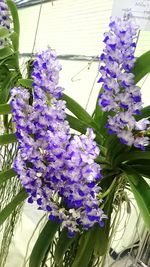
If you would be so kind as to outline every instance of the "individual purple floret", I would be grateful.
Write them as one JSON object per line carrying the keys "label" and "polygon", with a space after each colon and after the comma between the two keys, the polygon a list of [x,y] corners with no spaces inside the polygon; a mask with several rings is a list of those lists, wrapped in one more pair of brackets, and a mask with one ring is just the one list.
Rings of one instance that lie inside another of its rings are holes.
{"label": "individual purple floret", "polygon": [[149,144],[148,138],[142,134],[138,135],[139,131],[145,131],[149,124],[148,120],[136,122],[134,115],[139,114],[142,107],[142,104],[140,88],[134,84],[134,76],[131,72],[132,69],[136,60],[134,56],[135,49],[136,45],[137,33],[138,27],[134,23],[132,19],[125,20],[120,18],[112,18],[109,25],[110,31],[104,34],[104,42],[106,46],[100,58],[102,62],[100,68],[100,72],[101,76],[98,82],[102,82],[102,91],[99,96],[99,104],[103,111],[113,111],[114,115],[108,117],[108,121],[106,126],[111,134],[115,132],[120,139],[120,141],[129,146],[133,145],[143,150],[145,149],[145,146]]}
{"label": "individual purple floret", "polygon": [[30,93],[25,89],[19,88],[13,88],[11,91],[12,99],[11,103],[14,120],[16,124],[16,132],[19,142],[19,153],[14,163],[14,167],[22,184],[26,189],[29,195],[28,202],[32,203],[36,201],[40,209],[48,211],[50,220],[55,219],[62,222],[62,226],[68,228],[69,234],[71,236],[80,229],[88,229],[98,222],[100,226],[104,225],[102,219],[106,217],[100,207],[101,201],[97,198],[100,192],[100,188],[97,184],[101,178],[100,167],[95,161],[100,152],[98,147],[94,140],[95,136],[92,129],[87,129],[86,135],[75,135],[71,138],[70,127],[67,120],[65,111],[66,107],[64,100],[57,99],[62,95],[62,89],[58,84],[59,72],[61,68],[56,58],[55,52],[49,48],[46,52],[39,53],[36,58],[32,75],[33,79],[33,105],[29,104]]}
{"label": "individual purple floret", "polygon": [[[8,7],[5,0],[0,0],[0,32],[3,29],[7,29],[8,31],[9,33],[10,31],[10,26],[11,22],[10,13],[8,9]],[[3,48],[8,45],[9,41],[8,38],[2,38],[1,36],[0,41],[0,49]]]}

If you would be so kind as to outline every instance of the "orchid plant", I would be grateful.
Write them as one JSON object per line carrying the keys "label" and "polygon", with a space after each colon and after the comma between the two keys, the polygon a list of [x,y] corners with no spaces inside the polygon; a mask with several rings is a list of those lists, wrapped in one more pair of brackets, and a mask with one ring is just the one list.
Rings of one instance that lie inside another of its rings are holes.
{"label": "orchid plant", "polygon": [[[137,84],[144,76],[150,72],[150,50],[138,58],[134,56],[138,32],[138,28],[132,18],[111,18],[108,32],[104,34],[105,47],[100,57],[99,82],[101,87],[97,100],[96,106],[92,116],[70,97],[64,94],[64,90],[59,84],[59,73],[62,69],[55,51],[49,48],[36,54],[28,63],[27,70],[27,76],[23,78],[19,64],[19,21],[16,6],[12,0],[0,0],[0,111],[3,133],[0,137],[1,153],[7,164],[2,164],[0,176],[0,187],[7,192],[13,182],[17,183],[18,190],[2,207],[0,213],[0,224],[6,223],[15,210],[18,215],[21,207],[26,199],[29,204],[37,203],[37,208],[45,212],[47,220],[32,250],[29,261],[29,267],[45,267],[49,254],[52,259],[51,266],[80,267],[104,266],[104,260],[108,252],[112,233],[113,215],[126,199],[122,197],[118,199],[118,191],[124,195],[127,188],[132,191],[146,226],[150,231],[150,188],[144,177],[150,178],[150,145],[149,140],[150,106],[143,108],[141,92]],[[5,195],[2,195],[2,202],[5,202]],[[68,109],[73,115],[66,114]],[[49,253],[53,247],[53,253]]]}

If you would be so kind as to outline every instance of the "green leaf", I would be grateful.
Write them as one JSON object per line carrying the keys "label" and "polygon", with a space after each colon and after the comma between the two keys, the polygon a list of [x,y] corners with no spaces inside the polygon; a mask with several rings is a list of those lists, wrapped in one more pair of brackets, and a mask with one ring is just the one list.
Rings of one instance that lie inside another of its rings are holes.
{"label": "green leaf", "polygon": [[9,98],[11,86],[12,88],[15,84],[18,78],[18,76],[19,74],[13,71],[14,72],[8,72],[7,76],[2,85],[1,84],[2,89],[0,95],[0,104],[3,104],[7,102]]}
{"label": "green leaf", "polygon": [[107,149],[107,156],[108,160],[111,164],[112,166],[116,167],[116,158],[118,158],[118,155],[122,155],[123,153],[123,155],[129,151],[130,149],[130,147],[125,145],[122,143],[121,143],[119,139],[116,135],[117,134],[111,134],[113,135],[109,135],[106,140],[106,144],[105,145]]}
{"label": "green leaf", "polygon": [[111,216],[113,209],[113,204],[112,206],[114,195],[115,190],[113,190],[109,195],[109,199],[106,203],[103,210],[104,212],[108,217],[104,222],[104,227],[99,227],[99,225],[96,225],[96,233],[94,249],[94,255],[97,257],[105,255],[106,251],[107,252],[109,241],[110,230]]}
{"label": "green leaf", "polygon": [[25,190],[26,189],[22,189],[9,204],[0,212],[0,224],[1,226],[10,215],[16,207],[22,203],[27,197],[28,196]]}
{"label": "green leaf", "polygon": [[2,60],[14,54],[13,53],[13,52],[10,47],[5,47],[1,49],[0,50],[0,60]]}
{"label": "green leaf", "polygon": [[107,112],[103,112],[103,114],[101,116],[99,123],[99,130],[102,135],[106,137],[110,134],[108,134],[108,129],[104,126],[107,124],[108,116],[113,116],[114,113],[111,111]]}
{"label": "green leaf", "polygon": [[[87,113],[85,109],[80,106],[77,102],[70,97],[64,94],[63,93],[62,99],[66,101],[66,105],[69,110],[81,121],[78,122],[78,126],[80,124],[81,128],[83,126],[84,127],[87,123],[88,127],[92,127],[94,131],[97,135],[97,139],[100,144],[103,142],[103,136],[100,134],[99,129],[97,125],[91,116]],[[75,117],[70,117],[71,121],[71,124],[74,120],[75,123],[75,119],[73,119]],[[81,125],[82,123],[82,126]]]}
{"label": "green leaf", "polygon": [[17,142],[17,139],[15,134],[3,134],[5,135],[1,135],[0,138],[0,145],[5,145],[6,144],[13,143]]}
{"label": "green leaf", "polygon": [[93,116],[94,121],[98,124],[96,125],[99,125],[99,128],[101,128],[101,124],[104,113],[98,102],[98,97],[97,99],[96,105]]}
{"label": "green leaf", "polygon": [[66,101],[66,105],[69,110],[78,118],[84,122],[90,124],[91,124],[91,123],[93,120],[91,116],[83,109],[85,108],[83,108],[74,100],[70,97],[64,94],[63,93],[62,99]]}
{"label": "green leaf", "polygon": [[15,51],[17,52],[19,47],[19,38],[17,33],[16,32],[12,32],[10,36],[10,40],[11,39],[14,50]]}
{"label": "green leaf", "polygon": [[10,72],[9,73],[8,71],[7,76],[2,85],[1,85],[0,100],[0,104],[3,104],[7,102],[9,96],[9,92],[11,83],[11,78],[12,76]]}
{"label": "green leaf", "polygon": [[10,73],[8,67],[5,65],[0,65],[0,92],[2,87],[2,86],[5,80],[7,79],[8,73]]}
{"label": "green leaf", "polygon": [[4,27],[0,29],[0,38],[6,38],[10,35],[9,31],[5,28]]}
{"label": "green leaf", "polygon": [[8,104],[1,104],[0,107],[0,115],[12,114],[11,113],[11,106]]}
{"label": "green leaf", "polygon": [[89,125],[82,121],[72,116],[67,114],[67,119],[71,128],[75,130],[79,131],[79,132],[84,134],[85,133],[87,128],[90,127]]}
{"label": "green leaf", "polygon": [[137,121],[143,118],[147,118],[150,117],[150,106],[146,106],[148,107],[144,107],[141,111],[141,114],[137,115],[134,116]]}
{"label": "green leaf", "polygon": [[[20,27],[19,18],[17,8],[14,2],[15,1],[10,0],[6,0],[6,1],[11,13],[13,21],[13,25],[14,31],[11,35],[11,39],[14,50],[18,52],[19,48],[19,43]],[[16,64],[18,68],[19,66],[18,53],[17,55],[16,53]]]}
{"label": "green leaf", "polygon": [[13,168],[10,169],[5,171],[1,171],[0,174],[0,184],[1,184],[11,178],[16,176],[17,175]]}
{"label": "green leaf", "polygon": [[[87,129],[88,128],[92,127],[93,129],[92,125],[90,125],[84,122],[83,121],[72,116],[67,114],[67,119],[71,128],[75,130],[81,132],[79,133],[85,134]],[[94,131],[96,135],[95,140],[100,144],[102,143],[103,139],[103,138],[95,128]]]}
{"label": "green leaf", "polygon": [[95,229],[93,226],[93,228],[89,230],[82,234],[78,248],[76,255],[76,256],[73,263],[71,267],[87,267],[91,259],[93,253],[95,241]]}
{"label": "green leaf", "polygon": [[119,146],[117,145],[121,145],[119,141],[119,140],[115,134],[111,134],[113,135],[109,135],[106,140],[105,145],[105,146],[107,149],[107,157],[109,161],[112,161],[112,158],[114,149],[117,149],[115,148]]}
{"label": "green leaf", "polygon": [[148,151],[132,151],[134,152],[125,153],[121,155],[118,156],[115,160],[115,164],[116,166],[120,164],[120,163],[127,162],[134,160],[143,159],[150,159],[150,152]]}
{"label": "green leaf", "polygon": [[150,162],[149,165],[142,165],[138,164],[134,165],[130,165],[134,170],[135,168],[135,171],[139,173],[141,175],[147,178],[150,178]]}
{"label": "green leaf", "polygon": [[146,225],[149,231],[150,231],[150,187],[144,179],[134,170],[130,167],[125,166],[124,169],[127,176],[126,175],[128,182],[129,180],[130,185],[136,201],[139,209]]}
{"label": "green leaf", "polygon": [[23,87],[27,88],[32,89],[32,85],[33,81],[32,79],[19,79],[18,82],[18,84],[22,86]]}
{"label": "green leaf", "polygon": [[134,67],[132,71],[135,76],[135,83],[136,83],[141,80],[144,76],[150,72],[150,51],[149,51],[145,53],[139,57],[137,59],[135,63]]}
{"label": "green leaf", "polygon": [[65,253],[68,249],[72,243],[73,243],[77,236],[77,234],[75,237],[69,238],[68,235],[68,230],[65,228],[64,228],[61,233],[58,241],[56,245],[54,257],[57,265],[61,264],[61,262]]}
{"label": "green leaf", "polygon": [[57,232],[58,228],[59,228],[60,224],[55,221],[52,221],[48,220],[48,221],[44,227],[37,240],[35,244],[31,253],[31,254],[29,262],[29,267],[40,267],[48,248],[51,243],[52,242],[56,232]]}
{"label": "green leaf", "polygon": [[19,18],[17,8],[14,2],[15,1],[10,0],[6,0],[7,4],[9,8],[13,19],[13,23],[14,31],[15,32],[18,34],[18,38],[20,33],[20,29]]}

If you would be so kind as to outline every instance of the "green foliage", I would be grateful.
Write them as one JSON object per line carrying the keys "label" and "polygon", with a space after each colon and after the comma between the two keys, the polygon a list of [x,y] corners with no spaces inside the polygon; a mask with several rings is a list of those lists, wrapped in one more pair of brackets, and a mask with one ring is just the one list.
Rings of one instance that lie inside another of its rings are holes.
{"label": "green foliage", "polygon": [[33,81],[32,79],[19,79],[18,81],[18,85],[22,85],[20,86],[27,88],[32,89],[32,85]]}
{"label": "green foliage", "polygon": [[0,61],[13,55],[14,52],[13,51],[10,47],[3,47],[5,48],[0,49]]}
{"label": "green foliage", "polygon": [[12,40],[13,46],[15,49],[15,51],[18,51],[19,46],[19,42],[20,26],[18,14],[17,8],[14,2],[15,1],[10,0],[6,0],[6,1],[11,13],[13,21],[13,26],[15,35],[13,35]]}
{"label": "green foliage", "polygon": [[0,29],[0,38],[4,39],[8,37],[10,35],[9,31],[5,28],[4,27]]}
{"label": "green foliage", "polygon": [[95,241],[96,231],[94,226],[93,228],[89,230],[82,234],[82,235],[79,241],[79,245],[77,251],[76,256],[73,263],[71,267],[88,267],[88,265],[91,259],[93,253]]}
{"label": "green foliage", "polygon": [[144,165],[145,164],[134,164],[136,165],[132,164],[130,165],[134,170],[140,174],[140,175],[150,179],[150,160],[149,163]]}
{"label": "green foliage", "polygon": [[5,145],[11,143],[17,142],[17,139],[15,134],[3,134],[5,135],[1,135],[0,138],[0,145]]}
{"label": "green foliage", "polygon": [[72,116],[68,114],[67,115],[67,119],[71,128],[81,133],[85,134],[87,128],[90,127],[88,124],[83,121]]}
{"label": "green foliage", "polygon": [[136,201],[145,223],[145,224],[150,232],[150,187],[147,183],[135,170],[128,166],[129,167],[125,166],[124,169],[126,173],[127,180],[129,181],[130,185]]}
{"label": "green foliage", "polygon": [[0,100],[0,104],[8,103],[7,102],[9,98],[10,92],[11,87],[13,87],[16,81],[17,75],[15,72],[9,72],[8,70],[6,78],[3,83],[1,87]]}
{"label": "green foliage", "polygon": [[11,178],[15,176],[16,176],[16,171],[15,173],[14,169],[11,168],[11,169],[4,171],[0,172],[0,186],[1,184],[2,183]]}
{"label": "green foliage", "polygon": [[54,237],[60,225],[60,224],[55,221],[52,221],[48,220],[48,221],[44,227],[37,240],[34,246],[31,254],[29,263],[29,267],[40,267],[50,245],[53,240]]}
{"label": "green foliage", "polygon": [[113,210],[113,206],[112,206],[114,195],[114,189],[109,195],[108,200],[105,205],[104,209],[104,213],[107,214],[108,218],[104,221],[104,227],[99,227],[99,225],[96,225],[96,232],[94,248],[94,253],[95,257],[97,257],[102,256],[106,254],[108,250],[108,246],[110,241],[109,239],[110,233],[111,215]]}
{"label": "green foliage", "polygon": [[91,124],[92,120],[91,116],[83,109],[85,108],[83,108],[74,100],[70,97],[65,94],[63,94],[63,100],[67,101],[66,102],[66,105],[69,110],[79,119],[85,122],[86,123]]}
{"label": "green foliage", "polygon": [[150,116],[150,106],[146,106],[148,107],[144,107],[141,111],[141,114],[135,116],[135,119],[138,120],[142,119],[143,118],[149,118]]}
{"label": "green foliage", "polygon": [[28,196],[25,190],[26,189],[22,189],[11,202],[11,203],[8,204],[0,213],[0,225],[2,225],[5,221],[11,214],[15,208],[23,202],[27,197]]}
{"label": "green foliage", "polygon": [[118,156],[115,160],[115,165],[119,165],[121,163],[127,162],[135,160],[144,159],[150,159],[150,152],[148,151],[140,151],[136,150],[138,151],[132,151],[134,152],[130,151],[132,152],[122,154]]}
{"label": "green foliage", "polygon": [[8,104],[1,104],[0,107],[0,115],[12,114],[11,113],[11,106]]}
{"label": "green foliage", "polygon": [[135,76],[135,83],[139,82],[144,76],[150,72],[150,51],[148,51],[145,53],[139,57],[138,57],[136,61],[133,69],[133,73]]}
{"label": "green foliage", "polygon": [[[72,128],[80,132],[81,129],[81,133],[83,133],[85,132],[85,128],[89,127],[93,128],[93,129],[97,136],[97,140],[99,144],[103,143],[103,137],[99,131],[98,126],[90,115],[74,100],[70,97],[64,94],[63,95],[62,99],[66,101],[66,105],[69,111],[70,110],[78,119],[77,121],[76,118],[72,116],[68,115],[69,120],[71,128]],[[76,125],[77,123],[77,127]]]}
{"label": "green foliage", "polygon": [[65,228],[64,228],[61,233],[59,237],[59,239],[56,245],[54,257],[57,265],[60,266],[61,266],[63,257],[66,252],[70,247],[71,245],[75,240],[78,236],[79,235],[77,235],[73,237],[72,238],[68,237],[68,230]]}

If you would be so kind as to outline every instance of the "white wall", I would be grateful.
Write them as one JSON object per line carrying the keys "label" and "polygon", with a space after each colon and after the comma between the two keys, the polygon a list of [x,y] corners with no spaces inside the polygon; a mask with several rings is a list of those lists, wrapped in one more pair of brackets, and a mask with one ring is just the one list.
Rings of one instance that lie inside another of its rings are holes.
{"label": "white wall", "polygon": [[[40,20],[37,35],[34,51],[41,49],[45,49],[48,45],[55,49],[58,54],[71,54],[92,56],[96,56],[101,53],[103,46],[103,34],[108,28],[109,18],[111,14],[112,4],[112,0],[59,0],[52,3],[50,2],[42,5]],[[65,88],[67,93],[81,103],[85,107],[87,99],[97,72],[98,64],[94,62],[89,70],[87,68],[78,75],[76,81],[72,82],[71,78],[75,75],[87,65],[87,62],[78,62],[62,61],[63,69],[61,73],[61,83]],[[39,5],[19,10],[19,14],[21,26],[21,34],[20,49],[21,53],[32,52],[33,47],[40,6]],[[142,32],[140,34],[136,55],[140,55],[149,49],[150,39],[150,32]],[[148,104],[150,94],[149,85],[150,80],[148,78],[142,87],[143,95],[143,100],[146,106]],[[95,84],[88,109],[92,113],[94,106],[94,102],[99,90],[99,85]]]}

